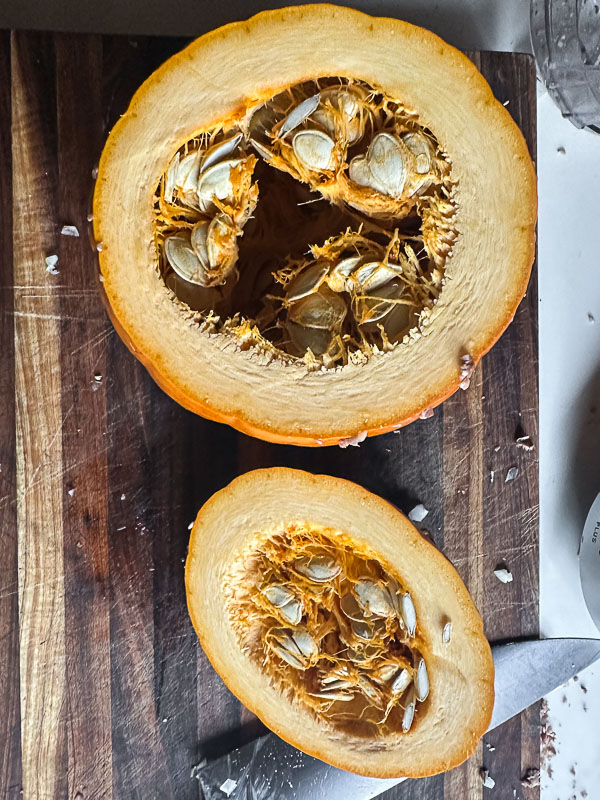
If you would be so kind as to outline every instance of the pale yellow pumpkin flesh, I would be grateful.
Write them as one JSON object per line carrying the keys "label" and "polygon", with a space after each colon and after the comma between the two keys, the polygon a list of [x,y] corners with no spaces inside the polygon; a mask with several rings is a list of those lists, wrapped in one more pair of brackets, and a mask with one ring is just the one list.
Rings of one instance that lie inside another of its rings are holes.
{"label": "pale yellow pumpkin flesh", "polygon": [[206,35],[172,58],[146,81],[111,134],[102,155],[94,199],[94,223],[105,295],[117,330],[158,381],[179,402],[197,412],[272,441],[317,445],[392,430],[426,413],[456,389],[509,323],[525,290],[533,258],[536,208],[534,171],[522,135],[470,61],[430,33],[396,20],[374,18],[342,7],[319,5],[271,11]]}
{"label": "pale yellow pumpkin flesh", "polygon": [[343,480],[286,469],[268,469],[245,474],[207,501],[193,525],[186,571],[187,600],[191,618],[205,652],[232,692],[281,737],[308,753],[346,770],[378,777],[431,775],[454,767],[471,755],[489,723],[493,702],[493,664],[478,612],[454,567],[394,507],[356,485]]}

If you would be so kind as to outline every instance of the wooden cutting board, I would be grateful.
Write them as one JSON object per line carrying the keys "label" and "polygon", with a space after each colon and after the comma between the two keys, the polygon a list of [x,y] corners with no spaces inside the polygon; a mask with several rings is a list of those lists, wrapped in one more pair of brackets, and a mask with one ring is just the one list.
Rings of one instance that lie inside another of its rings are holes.
{"label": "wooden cutting board", "polygon": [[[30,800],[186,799],[200,796],[190,770],[204,757],[219,755],[262,732],[260,724],[228,692],[199,647],[186,612],[183,577],[189,525],[201,503],[233,477],[251,468],[284,465],[339,475],[361,483],[407,512],[419,501],[430,510],[422,525],[458,568],[483,615],[487,637],[494,641],[538,633],[538,453],[516,448],[515,438],[523,430],[537,443],[537,297],[535,276],[511,326],[475,373],[469,391],[456,393],[432,418],[349,449],[304,449],[266,444],[187,413],[163,394],[119,340],[108,320],[95,287],[96,260],[86,236],[93,170],[108,130],[142,80],[183,42],[179,40],[0,32],[0,298],[0,797]],[[484,764],[496,782],[495,798],[537,798],[539,790],[520,787],[521,773],[539,765],[539,710],[535,707],[487,736],[469,763],[447,775],[398,787],[386,797],[473,800],[484,795],[479,769]],[[522,130],[535,157],[535,73],[532,59],[523,55],[470,54]],[[511,569],[514,581],[504,586],[492,574],[500,563]],[[45,256],[58,254],[58,275],[46,272]],[[78,226],[79,239],[59,234],[64,224]],[[504,482],[511,467],[519,469],[515,481]]]}

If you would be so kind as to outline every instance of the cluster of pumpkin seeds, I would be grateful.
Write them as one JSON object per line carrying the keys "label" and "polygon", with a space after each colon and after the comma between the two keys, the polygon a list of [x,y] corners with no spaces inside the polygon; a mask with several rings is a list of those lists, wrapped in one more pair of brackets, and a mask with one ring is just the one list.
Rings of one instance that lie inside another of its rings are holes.
{"label": "cluster of pumpkin seeds", "polygon": [[[214,323],[231,332],[253,329],[255,338],[271,345],[275,350],[326,368],[344,365],[357,354],[362,358],[420,334],[442,289],[445,263],[456,237],[449,164],[434,136],[419,123],[418,116],[393,99],[363,83],[339,79],[326,79],[297,85],[252,109],[228,129],[219,126],[187,143],[172,159],[158,189],[156,207],[156,233],[161,272],[168,286],[184,301],[193,285],[195,308],[212,315]],[[289,254],[288,262],[270,265],[271,287],[260,296],[261,306],[254,319],[243,319],[230,307],[225,319],[215,319],[213,312],[234,298],[238,272],[238,241],[258,202],[259,182],[253,177],[258,159],[307,186],[320,199],[348,211],[355,224],[320,243],[308,243],[309,253]]]}
{"label": "cluster of pumpkin seeds", "polygon": [[385,245],[365,235],[360,228],[357,233],[349,230],[328,240],[321,246],[310,247],[310,258],[291,262],[273,275],[283,290],[267,295],[258,321],[259,327],[278,325],[285,335],[287,352],[302,357],[309,350],[326,367],[348,362],[351,354],[377,347],[383,350],[390,349],[406,331],[419,323],[419,310],[429,306],[441,291],[443,272],[435,267],[426,277],[412,244],[395,231]]}
{"label": "cluster of pumpkin seeds", "polygon": [[244,579],[229,599],[229,614],[243,650],[260,663],[265,672],[278,685],[328,723],[367,736],[410,731],[419,706],[429,695],[429,681],[425,661],[419,651],[419,632],[415,608],[410,594],[378,559],[359,552],[333,531],[306,524],[294,524],[258,543],[253,551],[236,568]]}
{"label": "cluster of pumpkin seeds", "polygon": [[158,201],[159,229],[165,259],[176,274],[189,283],[205,288],[222,285],[235,269],[238,253],[237,238],[242,235],[243,227],[256,205],[259,187],[252,183],[252,174],[256,158],[251,155],[243,155],[239,150],[243,137],[240,132],[225,138],[220,133],[204,136],[187,144],[172,160],[164,177]]}

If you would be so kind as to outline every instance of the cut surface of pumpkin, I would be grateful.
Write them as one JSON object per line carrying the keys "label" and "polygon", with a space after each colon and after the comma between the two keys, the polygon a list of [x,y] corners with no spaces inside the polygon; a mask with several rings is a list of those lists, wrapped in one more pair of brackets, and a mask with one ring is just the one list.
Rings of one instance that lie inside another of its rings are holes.
{"label": "cut surface of pumpkin", "polygon": [[103,289],[116,328],[166,391],[187,408],[269,440],[314,445],[384,432],[409,423],[464,384],[465,359],[472,368],[508,325],[525,290],[533,258],[536,209],[534,171],[522,135],[471,61],[431,33],[397,20],[376,18],[342,7],[315,5],[271,11],[207,34],[168,61],[143,84],[111,134],[102,155],[94,198],[94,234],[98,244]]}
{"label": "cut surface of pumpkin", "polygon": [[379,777],[426,776],[450,769],[471,755],[490,722],[493,703],[493,662],[480,617],[460,577],[443,555],[422,537],[406,517],[384,500],[345,480],[278,467],[247,473],[213,496],[200,511],[193,526],[186,569],[188,611],[206,654],[233,693],[282,738],[304,751],[338,767],[361,774]]}

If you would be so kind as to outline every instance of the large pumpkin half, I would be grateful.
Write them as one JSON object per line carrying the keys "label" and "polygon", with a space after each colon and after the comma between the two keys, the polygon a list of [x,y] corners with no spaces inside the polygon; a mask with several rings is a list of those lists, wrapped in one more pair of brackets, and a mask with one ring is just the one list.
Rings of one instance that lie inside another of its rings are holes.
{"label": "large pumpkin half", "polygon": [[460,577],[443,555],[422,537],[405,516],[388,503],[349,481],[278,467],[247,473],[213,496],[199,512],[192,531],[186,569],[187,606],[204,651],[231,691],[278,735],[300,749],[338,767],[361,774],[379,777],[421,777],[453,768],[471,755],[489,724],[493,703],[493,662],[478,613]]}
{"label": "large pumpkin half", "polygon": [[347,8],[320,4],[269,11],[209,33],[166,62],[142,85],[109,137],[101,159],[94,197],[94,226],[104,290],[117,331],[167,392],[185,407],[265,439],[300,444],[328,444],[391,430],[425,414],[468,380],[472,368],[508,325],[526,288],[533,257],[536,208],[534,171],[522,135],[471,61],[430,32],[393,19],[374,18]]}

